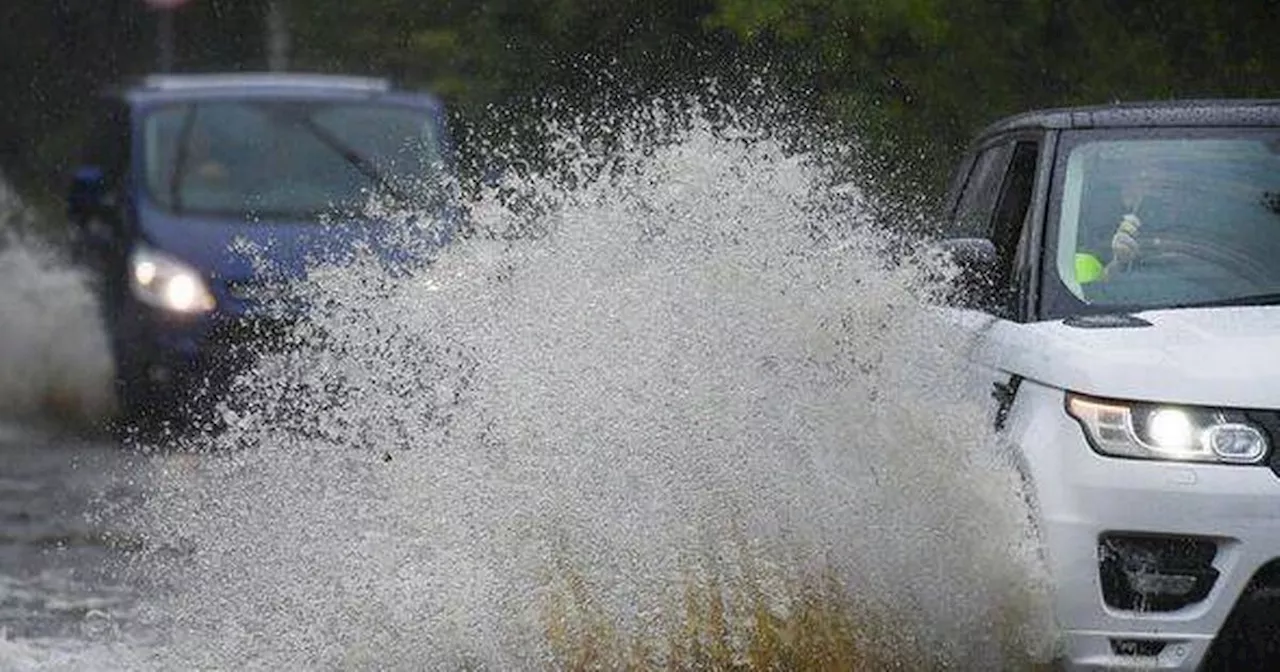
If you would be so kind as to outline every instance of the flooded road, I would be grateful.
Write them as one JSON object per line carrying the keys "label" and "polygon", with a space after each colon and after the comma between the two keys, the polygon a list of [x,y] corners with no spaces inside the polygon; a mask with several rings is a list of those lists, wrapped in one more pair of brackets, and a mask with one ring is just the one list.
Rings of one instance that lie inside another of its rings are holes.
{"label": "flooded road", "polygon": [[11,637],[80,637],[96,616],[118,610],[129,601],[128,590],[111,579],[109,567],[120,560],[121,550],[114,546],[103,524],[92,520],[100,509],[104,492],[109,496],[120,473],[128,471],[128,459],[110,446],[27,435],[12,431],[0,433],[0,458],[5,466],[0,478],[0,627]]}
{"label": "flooded road", "polygon": [[125,451],[109,442],[0,425],[0,554],[0,670],[106,670],[125,669],[101,651],[85,652],[86,646],[115,641],[137,602],[138,587],[125,584],[119,571],[128,561],[130,546],[107,512],[137,495],[128,486],[136,463]]}

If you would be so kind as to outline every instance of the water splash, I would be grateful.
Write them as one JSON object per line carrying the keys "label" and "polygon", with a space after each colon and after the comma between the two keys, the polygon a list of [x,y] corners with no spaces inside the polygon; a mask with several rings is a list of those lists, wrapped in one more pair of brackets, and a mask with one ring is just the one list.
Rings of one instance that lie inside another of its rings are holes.
{"label": "water splash", "polygon": [[112,414],[114,404],[112,387],[113,367],[98,307],[85,274],[70,264],[53,247],[29,231],[36,230],[36,217],[0,179],[0,285],[6,289],[0,293],[0,420],[46,421],[85,426],[97,423]]}
{"label": "water splash", "polygon": [[30,639],[11,639],[0,629],[0,661],[7,672],[122,672],[140,669],[139,665],[144,663],[134,656],[127,645],[89,643],[84,641],[58,638]]}
{"label": "water splash", "polygon": [[575,128],[562,132],[564,171],[514,173],[471,203],[477,234],[451,248],[428,272],[393,281],[371,264],[317,272],[301,291],[323,308],[294,334],[294,348],[268,355],[238,383],[224,433],[190,444],[191,453],[156,455],[139,527],[163,551],[144,558],[141,571],[164,579],[145,618],[170,639],[156,654],[158,663],[222,669],[500,669],[679,666],[760,667],[812,659],[869,667],[990,669],[1023,665],[1045,655],[1053,636],[1018,480],[997,450],[983,399],[969,397],[961,370],[965,340],[926,308],[928,264],[889,261],[892,237],[872,225],[857,190],[834,191],[831,170],[750,123],[713,124],[694,111],[658,142],[643,123],[616,128],[616,151],[596,154]]}

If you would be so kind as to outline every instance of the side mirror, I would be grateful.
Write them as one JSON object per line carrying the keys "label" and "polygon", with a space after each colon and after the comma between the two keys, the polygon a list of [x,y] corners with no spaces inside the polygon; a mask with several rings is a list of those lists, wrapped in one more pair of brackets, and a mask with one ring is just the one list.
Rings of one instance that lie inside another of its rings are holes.
{"label": "side mirror", "polygon": [[101,215],[108,207],[106,180],[103,171],[95,166],[83,166],[76,170],[72,178],[68,200],[68,214],[75,223],[83,223],[87,218]]}
{"label": "side mirror", "polygon": [[947,258],[959,271],[947,293],[948,303],[959,307],[980,310],[992,310],[1000,304],[996,286],[999,275],[999,258],[993,242],[984,238],[958,238],[942,240],[932,244],[932,248]]}
{"label": "side mirror", "polygon": [[73,227],[73,235],[78,237],[90,249],[106,250],[112,248],[117,238],[113,210],[115,203],[103,170],[96,166],[84,166],[76,170],[72,178],[67,205],[67,215]]}

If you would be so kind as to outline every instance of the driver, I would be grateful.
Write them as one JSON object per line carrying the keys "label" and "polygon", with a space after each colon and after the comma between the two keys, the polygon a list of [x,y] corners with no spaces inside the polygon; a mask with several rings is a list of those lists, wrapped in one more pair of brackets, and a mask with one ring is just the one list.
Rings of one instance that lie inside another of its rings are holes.
{"label": "driver", "polygon": [[1081,250],[1076,256],[1076,268],[1077,280],[1082,284],[1106,280],[1116,274],[1128,271],[1141,252],[1140,233],[1143,223],[1140,215],[1141,207],[1150,189],[1153,174],[1146,166],[1141,166],[1125,173],[1120,186],[1121,213],[1109,241],[1110,260],[1105,265],[1097,255]]}
{"label": "driver", "polygon": [[1126,178],[1121,187],[1121,200],[1124,210],[1111,241],[1112,258],[1103,271],[1104,278],[1115,272],[1126,272],[1140,253],[1140,248],[1138,235],[1142,225],[1139,213],[1143,201],[1148,191],[1149,173],[1144,169],[1136,174],[1132,174]]}
{"label": "driver", "polygon": [[228,175],[228,168],[218,157],[215,151],[215,142],[209,131],[198,124],[192,131],[188,147],[192,175],[208,181],[221,181],[226,179]]}

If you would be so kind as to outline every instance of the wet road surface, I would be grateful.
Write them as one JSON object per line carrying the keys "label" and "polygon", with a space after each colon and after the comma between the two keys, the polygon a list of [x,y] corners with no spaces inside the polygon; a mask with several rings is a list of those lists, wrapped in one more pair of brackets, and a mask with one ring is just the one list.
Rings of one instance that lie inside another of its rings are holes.
{"label": "wet road surface", "polygon": [[0,631],[9,639],[80,639],[122,618],[132,603],[131,590],[115,578],[128,554],[127,536],[113,525],[112,511],[129,501],[136,457],[112,442],[0,426]]}

